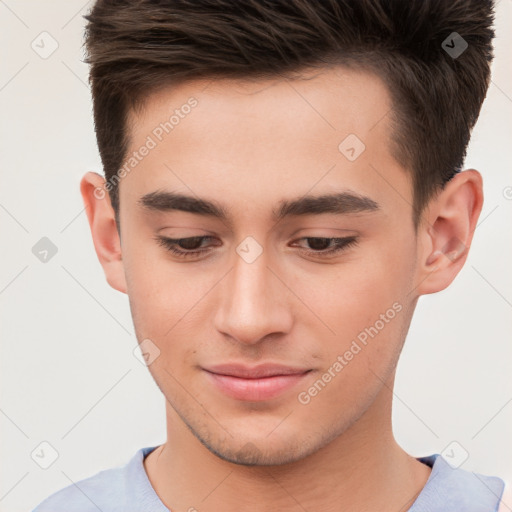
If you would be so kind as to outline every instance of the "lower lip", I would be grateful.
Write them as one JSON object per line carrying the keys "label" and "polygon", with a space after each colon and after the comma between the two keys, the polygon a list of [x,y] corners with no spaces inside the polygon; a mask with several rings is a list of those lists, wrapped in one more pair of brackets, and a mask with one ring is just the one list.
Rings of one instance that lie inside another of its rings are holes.
{"label": "lower lip", "polygon": [[210,379],[222,392],[231,397],[239,400],[252,401],[259,401],[268,400],[276,397],[298,384],[309,372],[298,374],[273,376],[263,378],[249,379],[217,374],[206,371]]}

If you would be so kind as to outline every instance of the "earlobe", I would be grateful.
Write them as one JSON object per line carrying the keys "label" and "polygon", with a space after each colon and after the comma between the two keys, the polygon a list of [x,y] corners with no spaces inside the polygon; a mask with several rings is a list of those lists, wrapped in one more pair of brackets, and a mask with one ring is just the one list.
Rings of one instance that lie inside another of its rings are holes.
{"label": "earlobe", "polygon": [[471,169],[457,174],[431,202],[425,212],[424,221],[419,229],[418,238],[418,285],[417,290],[420,295],[438,292],[446,288],[451,283],[462,268],[466,260],[483,202],[482,178],[478,171]]}
{"label": "earlobe", "polygon": [[115,220],[115,215],[111,204],[109,195],[105,189],[105,179],[95,172],[88,172],[83,177],[80,184],[80,189],[89,223],[96,253],[104,271],[108,283],[116,290],[126,293],[126,283],[121,248],[121,243]]}

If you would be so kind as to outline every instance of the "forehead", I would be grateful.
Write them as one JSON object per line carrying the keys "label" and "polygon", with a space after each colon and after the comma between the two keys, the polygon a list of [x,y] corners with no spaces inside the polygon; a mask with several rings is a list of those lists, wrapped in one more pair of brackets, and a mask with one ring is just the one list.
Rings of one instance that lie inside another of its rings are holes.
{"label": "forehead", "polygon": [[158,188],[185,192],[200,196],[263,202],[281,200],[287,196],[296,196],[310,191],[323,193],[335,191],[341,186],[370,196],[383,194],[386,175],[398,189],[405,185],[406,173],[392,157],[390,150],[390,126],[391,98],[385,85],[375,74],[336,67],[327,69],[304,72],[301,79],[235,80],[225,79],[197,80],[161,90],[149,96],[141,110],[130,112],[128,127],[130,138],[128,157],[145,146],[150,147],[143,158],[139,158],[120,186],[121,204],[124,195],[134,201]]}
{"label": "forehead", "polygon": [[[310,140],[323,137],[325,130],[337,131],[341,136],[345,130],[351,130],[364,140],[370,132],[391,109],[391,99],[387,88],[380,78],[370,72],[345,68],[340,66],[333,66],[329,68],[302,71],[295,79],[283,77],[262,80],[252,79],[213,79],[195,80],[160,90],[148,96],[141,111],[129,111],[130,133],[136,136],[150,132],[160,123],[170,118],[174,111],[183,109],[192,97],[197,100],[199,108],[193,107],[190,122],[199,137],[199,130],[236,133],[238,137],[258,135],[264,141],[272,140],[274,133],[278,131]],[[172,136],[177,142],[184,131],[183,126],[181,130],[173,130]],[[215,126],[211,125],[211,116],[215,116]]]}

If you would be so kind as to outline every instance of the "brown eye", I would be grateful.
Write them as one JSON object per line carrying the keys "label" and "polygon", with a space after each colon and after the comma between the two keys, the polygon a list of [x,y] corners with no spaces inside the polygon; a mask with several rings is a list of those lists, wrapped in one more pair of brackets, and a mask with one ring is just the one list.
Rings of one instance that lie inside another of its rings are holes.
{"label": "brown eye", "polygon": [[303,252],[309,255],[324,257],[332,256],[342,252],[344,250],[353,245],[357,245],[358,238],[355,236],[348,236],[350,237],[339,238],[317,237],[305,237],[298,240],[306,240],[308,247],[300,247]]}
{"label": "brown eye", "polygon": [[327,249],[330,245],[333,239],[329,238],[306,238],[307,241],[310,248],[315,250],[319,250],[319,251]]}
{"label": "brown eye", "polygon": [[175,240],[181,248],[188,250],[193,250],[198,249],[201,245],[205,237],[196,236],[198,237],[194,237],[179,239]]}
{"label": "brown eye", "polygon": [[202,254],[210,251],[211,246],[203,246],[203,242],[212,241],[215,237],[207,236],[200,236],[174,239],[161,236],[154,237],[158,244],[166,248],[168,251],[181,258],[187,258],[196,257]]}

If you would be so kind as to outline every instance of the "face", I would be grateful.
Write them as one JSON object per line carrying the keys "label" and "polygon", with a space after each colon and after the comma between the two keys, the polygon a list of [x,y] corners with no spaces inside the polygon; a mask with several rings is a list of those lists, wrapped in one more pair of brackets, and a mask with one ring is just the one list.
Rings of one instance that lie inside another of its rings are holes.
{"label": "face", "polygon": [[119,191],[122,257],[130,304],[137,337],[150,355],[150,371],[174,413],[205,446],[220,457],[238,463],[280,464],[304,458],[338,437],[373,406],[385,382],[391,379],[414,307],[416,240],[412,218],[412,184],[410,174],[393,159],[390,150],[390,97],[382,81],[370,74],[336,68],[310,74],[307,80],[229,81],[195,81],[152,94],[141,112],[132,112],[129,124],[131,144]]}

